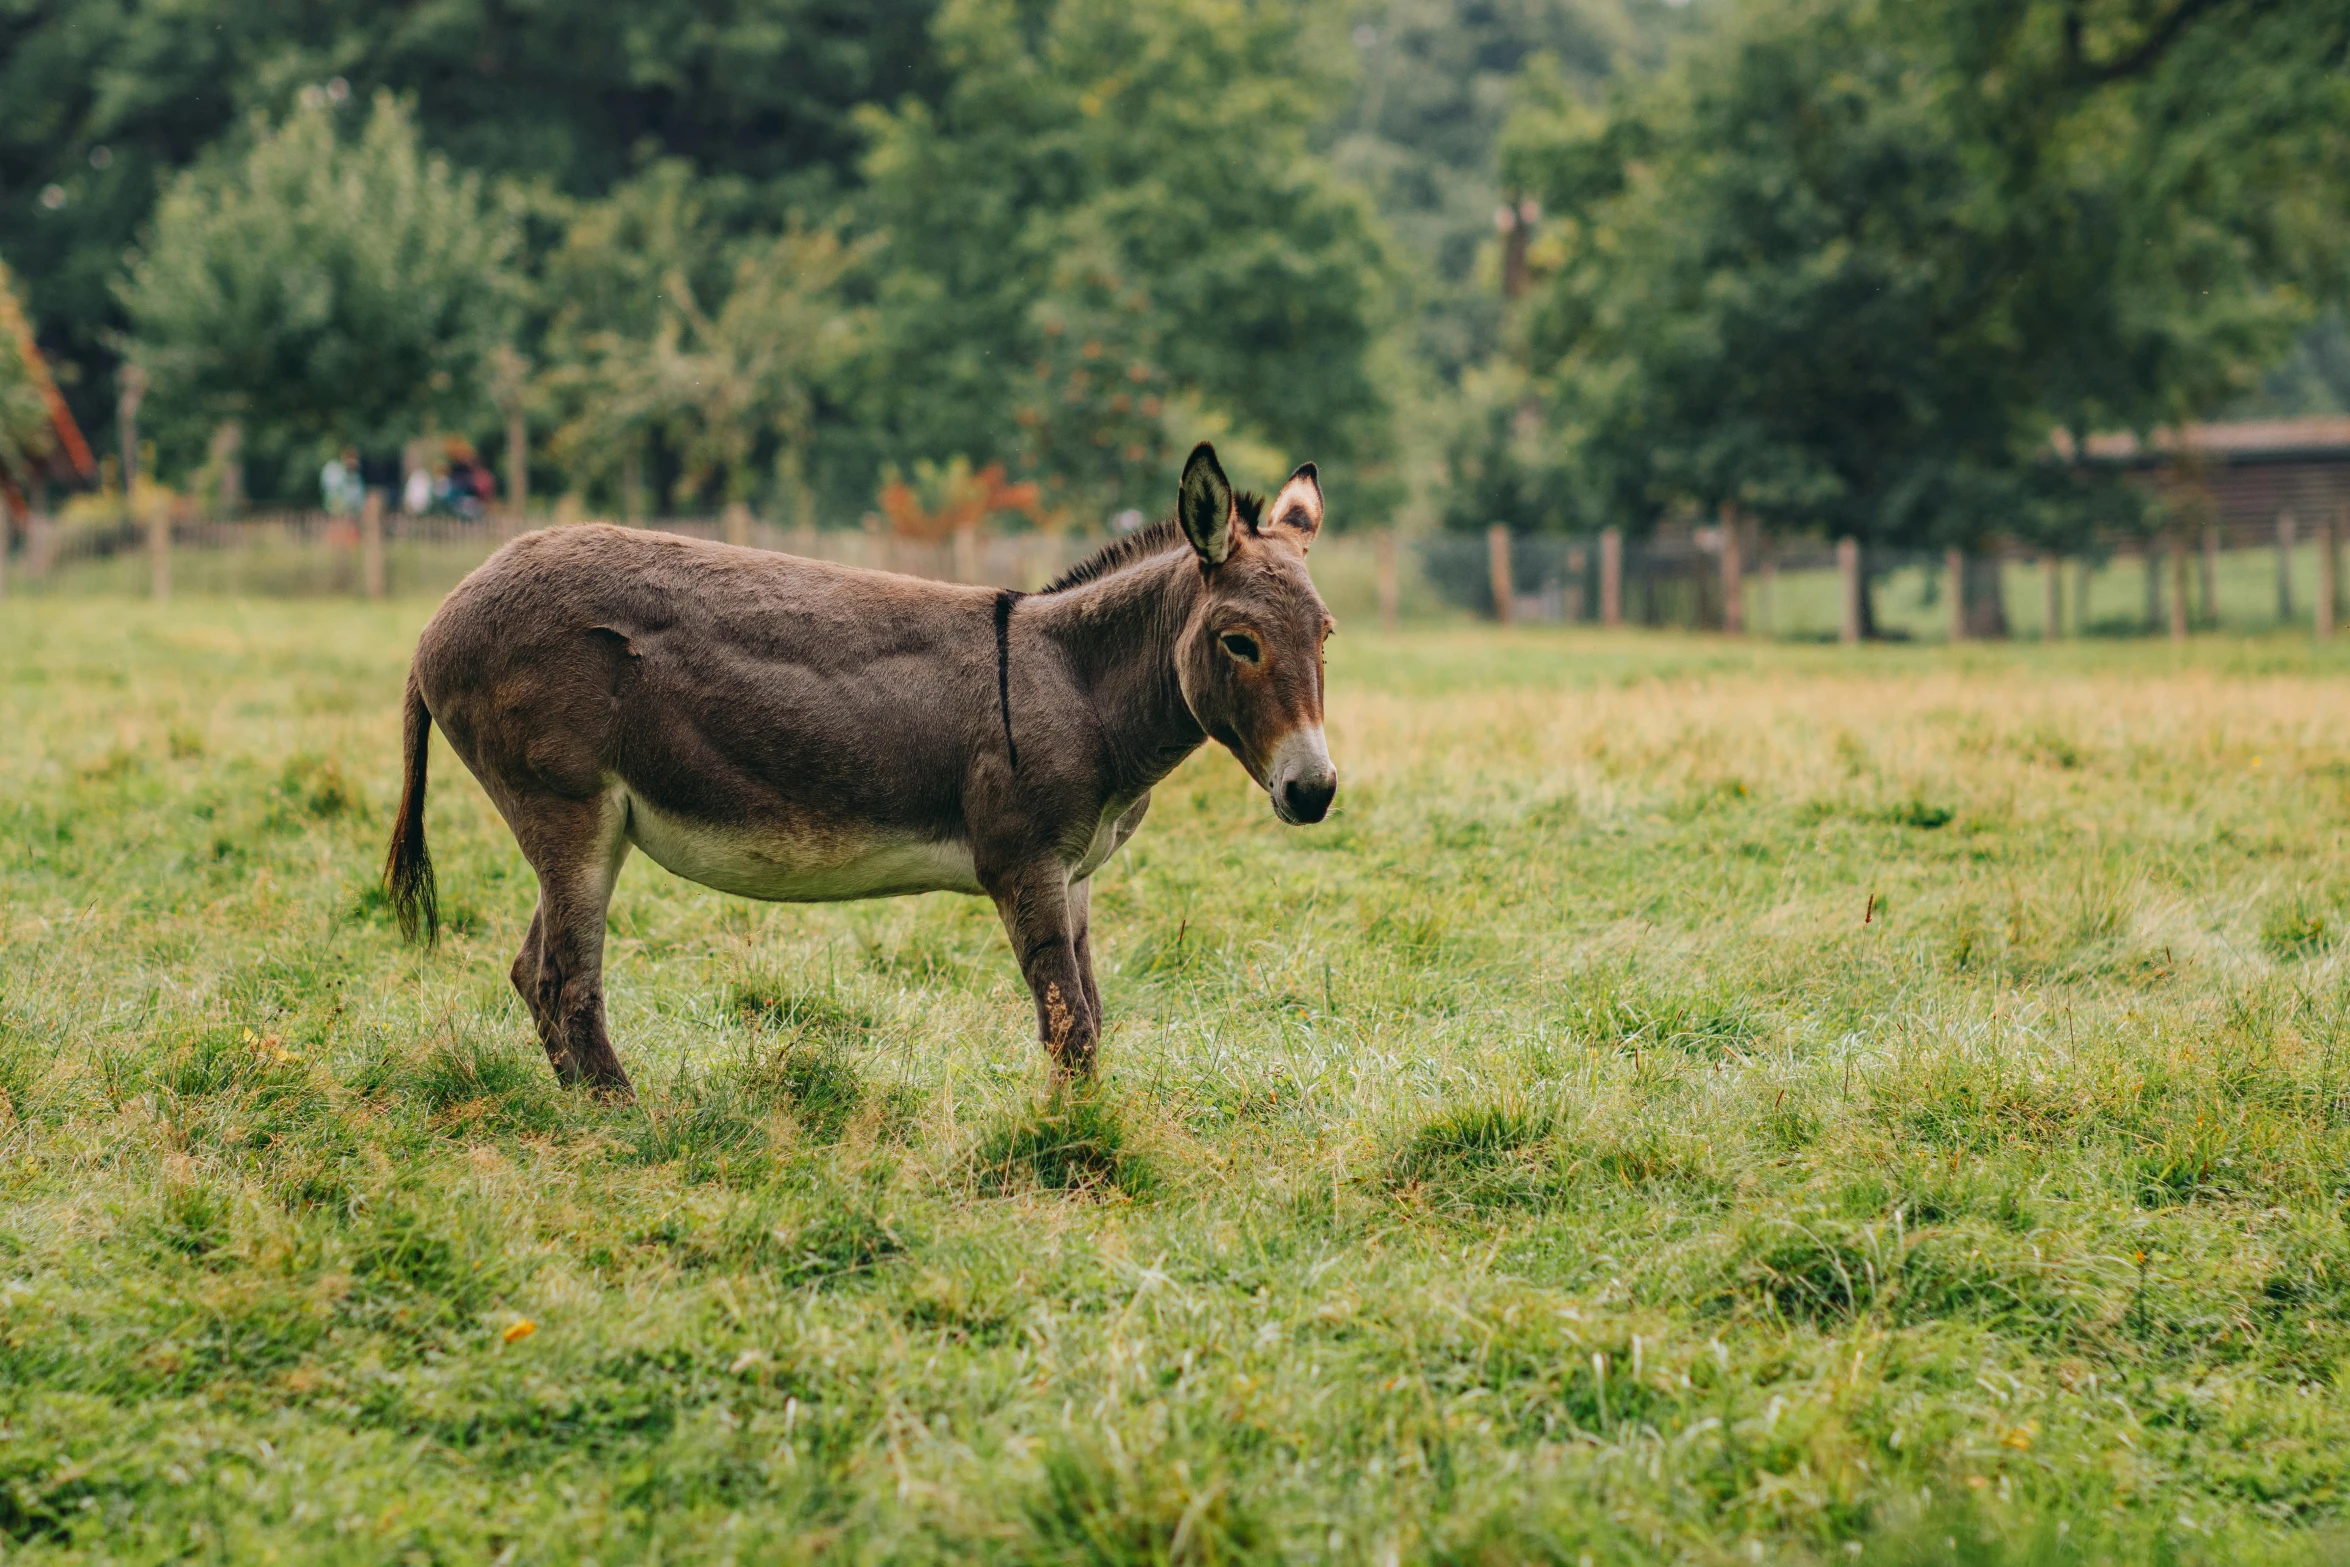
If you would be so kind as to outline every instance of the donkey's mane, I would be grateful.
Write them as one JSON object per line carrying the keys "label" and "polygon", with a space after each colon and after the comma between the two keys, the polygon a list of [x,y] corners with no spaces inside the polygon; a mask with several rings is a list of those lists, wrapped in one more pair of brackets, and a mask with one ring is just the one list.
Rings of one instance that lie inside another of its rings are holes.
{"label": "donkey's mane", "polygon": [[[1043,594],[1057,593],[1102,578],[1136,561],[1188,543],[1175,518],[1170,516],[1108,543],[1095,554],[1070,567],[1039,591]],[[1237,492],[1233,500],[1242,520],[1252,531],[1261,526],[1265,502],[1255,493]]]}

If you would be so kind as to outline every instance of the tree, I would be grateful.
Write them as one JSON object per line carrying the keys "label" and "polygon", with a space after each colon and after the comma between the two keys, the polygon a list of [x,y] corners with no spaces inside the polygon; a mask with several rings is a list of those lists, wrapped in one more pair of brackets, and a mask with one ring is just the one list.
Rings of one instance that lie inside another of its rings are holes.
{"label": "tree", "polygon": [[1453,0],[1356,0],[1349,8],[1347,45],[1360,64],[1353,93],[1332,127],[1331,159],[1340,174],[1370,192],[1406,263],[1414,354],[1448,385],[1502,349],[1503,292],[1492,268],[1499,210],[1523,193],[1504,190],[1495,152],[1520,73],[1537,67],[1572,93],[1592,93],[1619,70],[1657,66],[1665,38],[1688,22],[1688,9],[1658,0],[1509,0],[1469,5]]}
{"label": "tree", "polygon": [[948,81],[935,104],[912,99],[865,115],[872,142],[862,212],[886,237],[860,411],[888,458],[1026,459],[1033,477],[1075,485],[1096,505],[1155,502],[1165,451],[1195,431],[1105,441],[1096,460],[1069,466],[1054,432],[1025,433],[1017,414],[1051,408],[1080,368],[1079,398],[1118,385],[1193,421],[1221,415],[1291,457],[1370,453],[1383,399],[1371,367],[1388,265],[1365,202],[1340,185],[1306,139],[1335,84],[1312,75],[1301,8],[1277,0],[1246,6],[1199,0],[1136,7],[1119,0],[950,0],[936,26],[936,49]]}
{"label": "tree", "polygon": [[135,357],[150,375],[150,408],[181,420],[238,420],[294,458],[313,460],[318,449],[348,443],[383,447],[438,422],[452,425],[482,408],[491,355],[506,339],[512,308],[509,264],[517,240],[513,215],[485,198],[480,179],[422,151],[411,115],[388,94],[379,96],[356,135],[343,135],[334,108],[313,101],[276,126],[256,118],[244,153],[180,177],[159,207],[153,235],[121,290]]}
{"label": "tree", "polygon": [[[2137,501],[2117,480],[2052,461],[2051,432],[2171,421],[2215,404],[2282,350],[2326,271],[2320,233],[2339,235],[2339,206],[2272,199],[2320,174],[2340,191],[2341,137],[2318,107],[2338,101],[2345,20],[2321,6],[2175,0],[2164,10],[2129,0],[1774,0],[1742,11],[1661,77],[1597,113],[1556,92],[1530,105],[1512,127],[1508,162],[1557,219],[1530,339],[1569,461],[1601,506],[1632,523],[1733,502],[1781,529],[1812,528],[1913,547],[1975,547],[1998,535],[2055,541],[2131,520]],[[2270,31],[2280,11],[2298,11],[2299,41]],[[2241,107],[2285,100],[2289,114]]]}
{"label": "tree", "polygon": [[865,316],[843,295],[844,280],[863,266],[874,245],[795,226],[778,235],[730,234],[730,210],[741,207],[740,186],[697,179],[674,159],[653,166],[602,200],[571,207],[563,240],[544,265],[536,291],[547,306],[537,401],[558,419],[551,449],[575,484],[617,487],[630,506],[649,464],[674,504],[718,503],[764,497],[798,510],[810,499],[809,462],[821,400],[855,347]]}
{"label": "tree", "polygon": [[697,176],[744,180],[771,210],[828,201],[854,186],[864,140],[854,118],[860,104],[936,92],[929,28],[937,0],[638,0],[620,12],[601,0],[304,0],[303,5],[187,5],[168,0],[43,0],[0,8],[0,191],[0,251],[17,263],[52,361],[81,375],[67,390],[94,431],[106,419],[115,335],[123,326],[113,287],[125,248],[135,243],[171,182],[262,111],[274,114],[306,83],[363,104],[386,88],[411,104],[424,141],[460,165],[533,183],[574,198],[595,198],[637,171],[650,153],[684,160]]}

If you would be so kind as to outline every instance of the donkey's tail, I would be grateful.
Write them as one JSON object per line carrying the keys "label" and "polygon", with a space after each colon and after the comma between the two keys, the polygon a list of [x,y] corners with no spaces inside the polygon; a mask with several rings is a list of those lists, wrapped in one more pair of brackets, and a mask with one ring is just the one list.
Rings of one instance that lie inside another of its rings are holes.
{"label": "donkey's tail", "polygon": [[406,685],[403,720],[403,789],[384,871],[384,883],[404,939],[415,941],[421,928],[428,947],[437,939],[438,913],[434,873],[425,837],[425,811],[431,718],[413,670]]}

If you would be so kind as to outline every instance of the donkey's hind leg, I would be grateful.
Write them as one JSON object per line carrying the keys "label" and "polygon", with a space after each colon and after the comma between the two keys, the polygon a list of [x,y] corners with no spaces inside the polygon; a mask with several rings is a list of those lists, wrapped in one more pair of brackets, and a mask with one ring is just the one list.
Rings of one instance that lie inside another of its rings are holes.
{"label": "donkey's hind leg", "polygon": [[[615,793],[583,801],[535,801],[515,832],[541,883],[532,932],[536,938],[536,967],[529,999],[549,1060],[560,1080],[626,1095],[633,1089],[607,1034],[601,976],[606,919],[611,894],[627,850],[624,801]],[[533,954],[529,942],[516,961],[514,977],[520,987]]]}
{"label": "donkey's hind leg", "polygon": [[549,1028],[539,992],[540,950],[543,913],[543,904],[535,904],[532,916],[510,971],[510,981],[530,1012],[535,1025],[544,1039]]}

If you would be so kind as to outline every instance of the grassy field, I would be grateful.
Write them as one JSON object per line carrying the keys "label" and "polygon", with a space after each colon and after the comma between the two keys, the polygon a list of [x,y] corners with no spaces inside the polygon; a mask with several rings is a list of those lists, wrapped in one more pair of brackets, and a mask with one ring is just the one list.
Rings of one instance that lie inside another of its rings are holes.
{"label": "grassy field", "polygon": [[2350,657],[2284,642],[1842,651],[1576,634],[1347,631],[1333,645],[1331,736],[1346,784],[1325,827],[1284,830],[1221,752],[1182,769],[1095,899],[1111,1031],[1099,1091],[1056,1103],[993,914],[954,897],[805,910],[729,900],[632,861],[613,911],[613,1031],[645,1097],[627,1108],[557,1091],[503,975],[533,897],[529,874],[472,782],[440,750],[430,824],[454,931],[430,957],[401,948],[374,885],[392,792],[403,653],[428,605],[77,601],[0,606],[0,1531],[12,1558],[152,1561],[1850,1562],[2323,1561],[2349,1556],[2350,1031],[2339,933],[2350,901]]}

